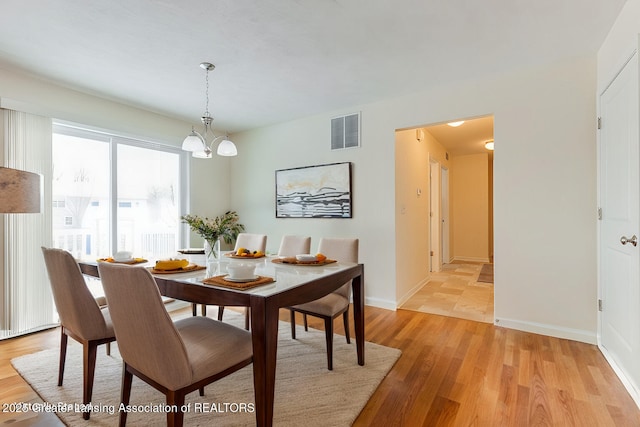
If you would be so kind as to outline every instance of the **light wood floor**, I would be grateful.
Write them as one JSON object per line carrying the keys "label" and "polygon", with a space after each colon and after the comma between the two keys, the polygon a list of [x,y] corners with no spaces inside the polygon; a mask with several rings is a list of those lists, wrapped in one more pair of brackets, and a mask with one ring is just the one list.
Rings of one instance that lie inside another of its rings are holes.
{"label": "light wood floor", "polygon": [[[404,310],[395,312],[371,307],[366,307],[366,340],[387,346],[402,349],[402,356],[382,382],[355,422],[354,426],[594,426],[640,426],[640,411],[606,362],[596,346],[501,328],[491,324]],[[10,365],[10,359],[19,355],[58,346],[59,329],[0,342],[0,402],[25,401],[36,398],[35,394]],[[322,329],[322,322],[310,318],[311,327]],[[340,321],[335,321],[336,333],[343,333]],[[288,313],[283,310],[281,320],[288,320]],[[49,425],[48,420],[39,419],[42,425]],[[10,414],[1,414],[7,423]],[[208,314],[215,317],[215,308]]]}
{"label": "light wood floor", "polygon": [[454,317],[488,323],[494,323],[494,295],[492,283],[478,282],[478,277],[484,263],[470,262],[454,262],[442,265],[442,271],[433,273],[427,283],[401,307],[403,309]]}

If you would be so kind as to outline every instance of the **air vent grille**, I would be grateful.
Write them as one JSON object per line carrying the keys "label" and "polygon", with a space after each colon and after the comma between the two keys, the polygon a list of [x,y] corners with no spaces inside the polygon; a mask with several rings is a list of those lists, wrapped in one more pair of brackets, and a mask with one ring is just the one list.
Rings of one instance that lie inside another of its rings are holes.
{"label": "air vent grille", "polygon": [[355,148],[360,146],[360,113],[355,113],[331,119],[331,150],[335,150],[349,148]]}

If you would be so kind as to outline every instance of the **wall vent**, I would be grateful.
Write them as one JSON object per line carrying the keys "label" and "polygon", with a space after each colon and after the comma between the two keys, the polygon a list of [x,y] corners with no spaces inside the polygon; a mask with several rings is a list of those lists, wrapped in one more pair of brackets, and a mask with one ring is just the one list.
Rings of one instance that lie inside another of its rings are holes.
{"label": "wall vent", "polygon": [[360,112],[348,115],[337,117],[331,119],[331,150],[334,150],[350,148],[355,148],[360,146]]}

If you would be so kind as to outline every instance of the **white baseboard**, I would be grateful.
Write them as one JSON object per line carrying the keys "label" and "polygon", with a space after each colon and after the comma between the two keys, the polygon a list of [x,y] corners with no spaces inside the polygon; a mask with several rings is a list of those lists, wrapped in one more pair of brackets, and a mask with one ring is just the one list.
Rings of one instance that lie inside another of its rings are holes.
{"label": "white baseboard", "polygon": [[452,259],[452,263],[453,261],[464,262],[473,262],[486,263],[490,263],[490,260],[487,258],[464,257],[461,257],[457,256]]}
{"label": "white baseboard", "polygon": [[597,344],[597,337],[595,332],[568,328],[564,328],[553,325],[530,322],[525,322],[517,320],[501,318],[496,317],[493,323],[497,326],[533,333],[549,336],[592,344]]}
{"label": "white baseboard", "polygon": [[637,386],[629,378],[624,371],[611,356],[608,352],[607,349],[598,344],[598,347],[610,366],[611,366],[617,376],[636,404],[640,410],[640,393]]}
{"label": "white baseboard", "polygon": [[374,298],[370,298],[365,296],[365,305],[372,306],[389,310],[396,311],[398,304],[394,301],[384,299]]}
{"label": "white baseboard", "polygon": [[396,307],[400,307],[410,299],[416,293],[425,286],[430,279],[430,275],[429,275],[418,283],[396,302]]}

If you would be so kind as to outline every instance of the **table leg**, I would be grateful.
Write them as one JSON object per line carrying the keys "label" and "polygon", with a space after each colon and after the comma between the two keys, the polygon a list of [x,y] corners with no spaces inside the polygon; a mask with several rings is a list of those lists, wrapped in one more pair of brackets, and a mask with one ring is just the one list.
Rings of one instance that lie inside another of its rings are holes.
{"label": "table leg", "polygon": [[253,361],[256,420],[257,426],[272,426],[275,384],[276,359],[278,334],[278,307],[271,304],[263,297],[251,297],[251,328],[253,347]]}
{"label": "table leg", "polygon": [[356,277],[352,281],[353,300],[354,310],[354,322],[358,364],[363,366],[365,362],[364,347],[365,338],[364,327],[364,279],[363,281],[364,270],[361,275]]}

